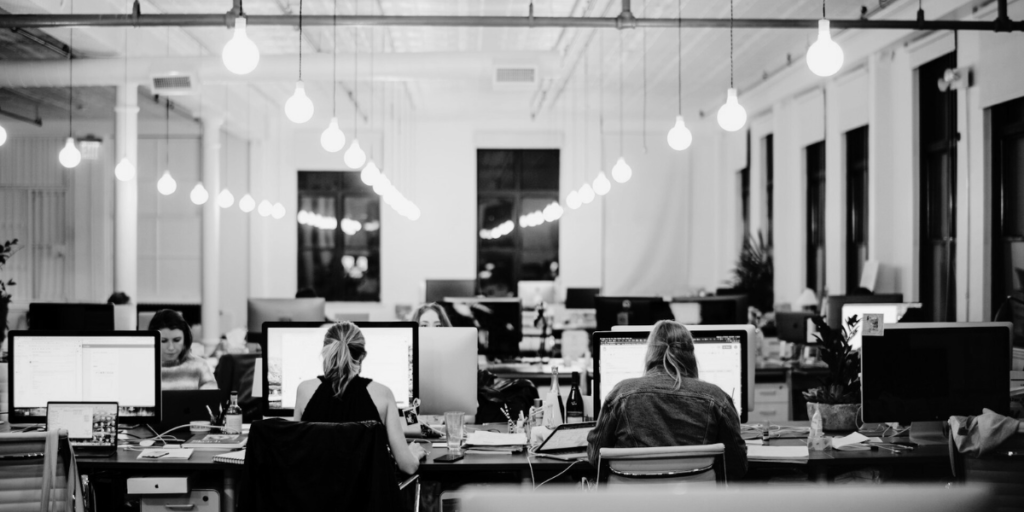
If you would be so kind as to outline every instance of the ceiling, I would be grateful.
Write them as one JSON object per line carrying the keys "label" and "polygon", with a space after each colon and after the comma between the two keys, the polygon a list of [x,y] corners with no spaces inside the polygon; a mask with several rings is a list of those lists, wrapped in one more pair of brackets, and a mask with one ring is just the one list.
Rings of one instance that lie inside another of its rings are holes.
{"label": "ceiling", "polygon": [[[710,109],[722,101],[730,80],[729,52],[730,32],[722,29],[684,29],[681,55],[677,29],[603,30],[548,28],[402,27],[337,28],[337,52],[346,53],[357,47],[361,53],[505,52],[556,51],[562,62],[553,76],[545,76],[537,90],[499,94],[491,89],[489,81],[455,82],[406,82],[418,110],[442,112],[463,109],[468,113],[498,103],[507,110],[527,116],[543,101],[547,113],[556,97],[558,109],[581,104],[580,95],[589,84],[592,111],[603,105],[607,115],[617,115],[621,65],[626,115],[640,116],[646,87],[648,115],[664,117],[673,116],[677,107],[677,87],[681,87],[684,114]],[[74,30],[75,51],[86,56],[124,56],[126,31],[133,31],[129,53],[131,57],[174,55],[217,55],[231,33],[225,28],[115,28],[93,27]],[[741,91],[757,83],[764,75],[786,66],[788,54],[798,60],[816,36],[813,31],[786,29],[741,29],[734,32],[735,84]],[[358,14],[526,16],[531,0],[338,0],[338,14]],[[632,10],[637,17],[673,18],[679,15],[692,18],[729,17],[728,0],[634,0]],[[0,0],[0,8],[13,13],[67,13],[74,1],[74,13],[126,13],[128,2],[121,0]],[[750,18],[817,18],[821,12],[821,0],[735,0],[735,16]],[[534,15],[543,16],[616,16],[621,8],[619,0],[535,0]],[[300,37],[296,27],[251,27],[249,33],[264,55],[297,53]],[[142,0],[142,13],[222,13],[231,8],[230,0]],[[0,31],[0,59],[60,59],[59,55],[16,34]],[[334,51],[334,29],[319,26],[302,29],[301,48],[304,53]],[[299,0],[245,0],[243,9],[250,14],[298,14]],[[829,18],[859,18],[863,6],[876,10],[879,0],[832,0],[828,2]],[[302,0],[304,14],[332,14],[336,2],[332,0]],[[293,84],[259,84],[263,97],[286,99]],[[68,28],[35,32],[61,44],[68,42]],[[329,98],[329,84],[312,84]],[[680,61],[682,66],[682,84],[678,85]],[[584,80],[584,69],[589,68],[590,80]],[[579,59],[585,48],[587,58]]]}

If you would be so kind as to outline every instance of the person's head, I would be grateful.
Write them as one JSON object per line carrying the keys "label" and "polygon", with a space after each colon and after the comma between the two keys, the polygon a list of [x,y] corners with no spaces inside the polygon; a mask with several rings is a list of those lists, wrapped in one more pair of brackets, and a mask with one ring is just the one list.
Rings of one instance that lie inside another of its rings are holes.
{"label": "person's head", "polygon": [[130,303],[130,297],[126,293],[118,291],[120,292],[115,292],[108,298],[107,303],[114,305],[124,305]]}
{"label": "person's head", "polygon": [[420,327],[451,327],[452,325],[448,316],[443,307],[436,303],[430,303],[420,306],[414,313],[412,319]]}
{"label": "person's head", "polygon": [[304,287],[306,288],[299,289],[296,293],[295,298],[319,298],[319,296],[313,288],[309,287]]}
{"label": "person's head", "polygon": [[344,321],[332,325],[325,335],[322,352],[324,376],[331,384],[336,396],[340,398],[344,393],[347,386],[360,372],[362,362],[366,355],[366,341],[360,329],[353,322]]}
{"label": "person's head", "polygon": [[161,339],[161,359],[164,364],[174,364],[183,361],[187,356],[193,341],[192,334],[189,326],[180,313],[165,308],[155,313],[148,327],[152,331],[159,331]]}
{"label": "person's head", "polygon": [[649,335],[647,343],[648,347],[645,361],[645,371],[661,368],[675,379],[677,389],[681,386],[683,378],[699,378],[692,335],[683,325],[677,322],[668,320],[663,320],[656,323]]}

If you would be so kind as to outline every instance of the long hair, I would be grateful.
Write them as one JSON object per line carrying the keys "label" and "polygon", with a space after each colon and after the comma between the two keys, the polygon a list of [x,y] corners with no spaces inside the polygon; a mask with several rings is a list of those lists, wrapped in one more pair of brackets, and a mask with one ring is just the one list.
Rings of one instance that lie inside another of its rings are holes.
{"label": "long hair", "polygon": [[158,331],[162,329],[174,330],[175,329],[181,330],[183,334],[183,349],[179,355],[179,362],[183,361],[187,358],[193,343],[192,333],[189,325],[180,313],[174,310],[164,309],[156,312],[149,323],[148,330],[153,331]]}
{"label": "long hair", "polygon": [[657,368],[663,368],[675,381],[677,390],[681,387],[683,378],[699,378],[692,335],[683,325],[674,321],[664,320],[656,323],[647,340],[648,347],[645,362],[645,372]]}
{"label": "long hair", "polygon": [[412,321],[419,324],[421,316],[428,310],[435,312],[440,320],[442,327],[452,327],[452,324],[444,308],[435,302],[421,305],[413,314]]}
{"label": "long hair", "polygon": [[357,326],[350,322],[344,321],[332,325],[325,335],[322,352],[324,377],[330,382],[336,397],[341,398],[350,382],[358,375],[360,363],[365,355],[365,338]]}

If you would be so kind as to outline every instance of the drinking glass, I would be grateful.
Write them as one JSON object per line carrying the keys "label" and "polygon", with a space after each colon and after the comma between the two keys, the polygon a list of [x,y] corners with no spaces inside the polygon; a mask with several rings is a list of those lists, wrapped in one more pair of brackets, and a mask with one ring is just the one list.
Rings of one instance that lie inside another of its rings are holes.
{"label": "drinking glass", "polygon": [[446,412],[444,415],[448,449],[451,454],[460,453],[462,448],[462,441],[464,437],[464,426],[465,412]]}

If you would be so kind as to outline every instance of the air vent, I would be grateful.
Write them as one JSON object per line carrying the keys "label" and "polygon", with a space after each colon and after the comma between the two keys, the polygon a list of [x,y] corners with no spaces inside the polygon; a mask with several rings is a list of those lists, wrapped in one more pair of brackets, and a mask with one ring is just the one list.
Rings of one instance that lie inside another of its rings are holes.
{"label": "air vent", "polygon": [[171,73],[169,74],[152,76],[152,90],[153,94],[166,96],[185,95],[193,93],[196,88],[196,82],[193,76],[189,74]]}
{"label": "air vent", "polygon": [[537,67],[508,66],[494,68],[493,85],[495,90],[532,90],[537,84]]}

